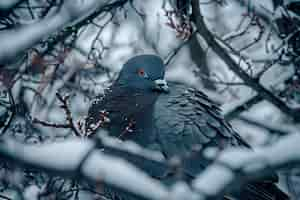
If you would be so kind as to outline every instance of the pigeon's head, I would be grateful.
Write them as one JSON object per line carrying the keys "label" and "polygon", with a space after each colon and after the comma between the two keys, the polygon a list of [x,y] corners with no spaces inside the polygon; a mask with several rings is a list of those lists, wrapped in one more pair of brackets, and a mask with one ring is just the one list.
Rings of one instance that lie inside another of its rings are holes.
{"label": "pigeon's head", "polygon": [[155,91],[160,92],[168,92],[168,87],[166,82],[164,78],[165,71],[165,67],[163,62],[161,58],[155,55],[140,55],[134,57],[130,59],[124,64],[119,76],[117,82],[131,89],[135,89],[140,90],[147,92],[151,92]]}

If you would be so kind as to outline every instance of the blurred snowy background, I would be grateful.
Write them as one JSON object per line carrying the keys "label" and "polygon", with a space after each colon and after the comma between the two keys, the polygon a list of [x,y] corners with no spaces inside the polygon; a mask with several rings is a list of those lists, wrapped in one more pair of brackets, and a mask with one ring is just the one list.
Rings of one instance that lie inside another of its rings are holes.
{"label": "blurred snowy background", "polygon": [[[299,58],[299,25],[300,5],[297,1],[257,0],[200,0],[200,7],[206,24],[220,46],[224,47],[235,62],[259,85],[269,90],[284,107],[260,94],[259,89],[245,84],[245,80],[229,69],[226,63],[205,41],[202,36],[194,32],[198,29],[192,22],[190,1],[184,1],[186,5],[185,9],[178,8],[177,1],[157,0],[130,1],[122,0],[107,1],[37,0],[1,0],[0,5],[0,133],[2,138],[11,137],[25,143],[38,143],[62,140],[73,135],[72,130],[46,126],[32,122],[35,118],[45,122],[61,124],[65,123],[65,115],[59,104],[56,93],[70,94],[69,103],[74,121],[83,120],[87,113],[91,99],[108,87],[116,77],[124,62],[132,56],[145,53],[152,53],[160,55],[167,65],[167,79],[184,82],[204,91],[221,106],[225,116],[239,133],[253,146],[260,146],[275,143],[281,136],[297,131],[299,127],[295,117],[299,117],[296,110],[300,101]],[[10,199],[33,199],[32,195],[46,189],[45,187],[63,191],[64,180],[52,178],[48,180],[43,174],[35,178],[37,172],[27,173],[25,179],[18,167],[11,168],[0,162],[0,200],[2,194]],[[290,170],[283,177],[283,186],[295,191],[294,184],[300,181]],[[62,199],[67,199],[77,195],[67,191]],[[47,198],[51,195],[56,199],[54,193],[49,190]]]}

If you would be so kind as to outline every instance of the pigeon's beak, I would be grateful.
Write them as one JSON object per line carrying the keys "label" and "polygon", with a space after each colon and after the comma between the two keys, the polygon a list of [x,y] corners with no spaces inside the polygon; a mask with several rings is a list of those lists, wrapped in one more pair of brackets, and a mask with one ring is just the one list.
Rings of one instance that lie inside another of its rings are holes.
{"label": "pigeon's beak", "polygon": [[158,79],[154,81],[155,87],[154,85],[154,90],[156,91],[168,93],[169,92],[169,88],[167,84],[166,80],[162,79]]}

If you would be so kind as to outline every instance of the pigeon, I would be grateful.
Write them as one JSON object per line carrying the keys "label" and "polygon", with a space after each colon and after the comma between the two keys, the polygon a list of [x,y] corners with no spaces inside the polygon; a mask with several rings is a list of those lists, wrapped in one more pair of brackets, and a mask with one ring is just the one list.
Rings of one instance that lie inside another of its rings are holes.
{"label": "pigeon", "polygon": [[[110,136],[126,141],[132,141],[145,148],[160,152],[166,160],[171,160],[174,158],[185,158],[181,163],[181,168],[187,178],[184,180],[192,180],[198,174],[206,168],[210,163],[199,151],[208,147],[212,147],[222,150],[229,147],[238,146],[244,148],[251,148],[249,144],[235,131],[222,115],[218,104],[209,99],[207,95],[197,89],[188,86],[181,83],[173,82],[167,82],[165,79],[165,67],[163,61],[159,56],[146,54],[136,56],[128,60],[123,66],[118,77],[110,87],[106,90],[104,95],[97,96],[91,103],[86,121],[86,132],[92,135],[100,129],[105,129]],[[290,198],[275,185],[278,180],[277,175],[275,173],[265,180],[254,181],[243,185],[240,190],[223,198],[228,200],[231,195],[235,199],[250,200],[285,200]],[[129,199],[120,197],[116,199]]]}

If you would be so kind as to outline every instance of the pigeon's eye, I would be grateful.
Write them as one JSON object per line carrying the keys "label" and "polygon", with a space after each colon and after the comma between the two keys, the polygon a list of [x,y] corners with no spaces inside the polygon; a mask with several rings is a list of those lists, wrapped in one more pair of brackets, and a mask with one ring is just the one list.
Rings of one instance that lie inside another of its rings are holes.
{"label": "pigeon's eye", "polygon": [[144,78],[147,78],[148,76],[146,72],[145,72],[143,68],[139,68],[137,71],[138,75]]}

